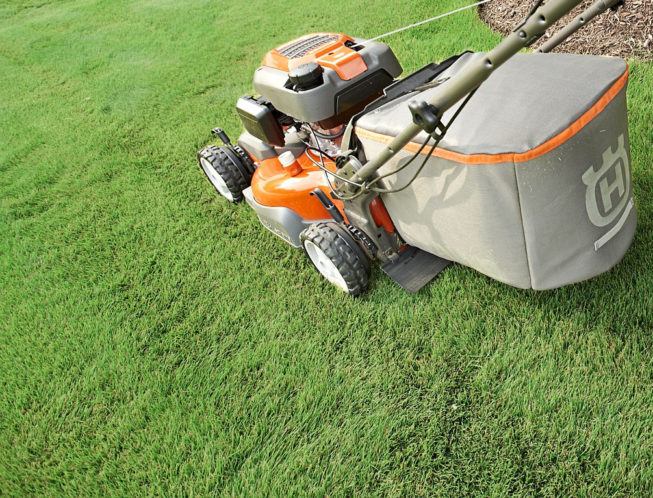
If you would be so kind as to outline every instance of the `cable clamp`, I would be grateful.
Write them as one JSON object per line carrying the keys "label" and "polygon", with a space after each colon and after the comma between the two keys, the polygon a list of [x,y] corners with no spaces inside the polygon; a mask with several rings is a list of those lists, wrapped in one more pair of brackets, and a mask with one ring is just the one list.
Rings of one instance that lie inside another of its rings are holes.
{"label": "cable clamp", "polygon": [[426,132],[437,140],[443,136],[445,128],[439,116],[439,110],[434,106],[424,101],[413,101],[409,103],[409,109],[413,118],[413,122]]}

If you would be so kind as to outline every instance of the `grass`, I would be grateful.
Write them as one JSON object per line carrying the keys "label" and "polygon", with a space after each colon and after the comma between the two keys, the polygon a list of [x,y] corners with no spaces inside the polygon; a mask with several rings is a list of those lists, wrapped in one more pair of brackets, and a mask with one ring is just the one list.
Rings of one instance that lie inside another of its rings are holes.
{"label": "grass", "polygon": [[[367,37],[465,4],[457,0],[427,1],[233,2],[150,0],[18,0],[0,3],[0,494],[112,495],[163,494],[341,495],[370,493],[395,495],[512,494],[650,495],[653,491],[653,319],[652,189],[653,65],[632,61],[629,100],[634,189],[640,224],[632,247],[619,267],[591,281],[545,293],[512,289],[463,266],[455,266],[417,295],[409,295],[375,270],[370,292],[354,301],[325,284],[303,255],[264,231],[247,205],[232,206],[218,198],[195,164],[194,153],[210,140],[208,131],[219,123],[235,138],[241,129],[233,106],[238,96],[251,91],[251,76],[267,49],[313,30],[334,30]],[[388,39],[407,71],[466,49],[486,50],[499,40],[469,11]]]}

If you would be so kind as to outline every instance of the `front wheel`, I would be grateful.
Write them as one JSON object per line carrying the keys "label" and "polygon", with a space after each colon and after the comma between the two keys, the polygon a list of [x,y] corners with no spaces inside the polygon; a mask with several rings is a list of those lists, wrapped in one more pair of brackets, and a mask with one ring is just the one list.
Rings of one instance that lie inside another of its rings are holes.
{"label": "front wheel", "polygon": [[243,200],[243,196],[242,191],[248,187],[251,181],[251,174],[241,157],[233,150],[227,146],[219,147],[213,145],[209,145],[198,152],[197,156],[199,164],[210,182],[222,196],[232,203],[236,203]]}
{"label": "front wheel", "polygon": [[302,231],[300,235],[300,240],[307,255],[317,270],[330,282],[345,292],[353,296],[359,295],[366,290],[369,284],[370,270],[370,265],[363,251],[346,229],[334,223],[316,223]]}

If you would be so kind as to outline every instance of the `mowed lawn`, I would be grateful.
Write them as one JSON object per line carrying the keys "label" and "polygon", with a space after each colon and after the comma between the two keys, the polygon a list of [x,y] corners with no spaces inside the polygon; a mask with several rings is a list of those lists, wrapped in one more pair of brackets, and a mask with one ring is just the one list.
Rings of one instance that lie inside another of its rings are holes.
{"label": "mowed lawn", "polygon": [[[263,229],[247,205],[232,206],[218,197],[197,166],[194,152],[211,141],[209,129],[221,124],[235,140],[241,128],[234,106],[238,96],[252,91],[251,77],[267,49],[307,32],[329,30],[367,37],[467,4],[461,0],[379,2],[368,0],[245,2],[150,0],[18,0],[0,2],[0,495],[268,495],[408,495],[513,494],[650,495],[653,491],[653,173],[653,64],[631,61],[629,101],[634,191],[639,220],[634,244],[617,268],[591,281],[548,292],[521,291],[499,283],[469,268],[454,266],[417,295],[408,295],[376,269],[370,291],[358,300],[337,292],[316,273],[305,256]],[[487,50],[499,39],[470,11],[388,39],[407,72],[466,49]]]}

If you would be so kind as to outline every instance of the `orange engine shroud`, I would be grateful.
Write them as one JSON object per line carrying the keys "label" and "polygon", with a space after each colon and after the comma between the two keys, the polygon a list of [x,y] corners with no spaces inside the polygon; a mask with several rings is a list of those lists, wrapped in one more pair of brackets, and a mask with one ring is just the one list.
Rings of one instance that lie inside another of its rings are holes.
{"label": "orange engine shroud", "polygon": [[267,53],[263,60],[262,65],[288,72],[294,68],[307,63],[314,62],[326,68],[334,69],[342,80],[350,80],[363,73],[367,70],[367,65],[360,54],[346,45],[347,41],[353,43],[353,39],[343,34],[337,33],[318,33],[304,36],[286,43]]}

